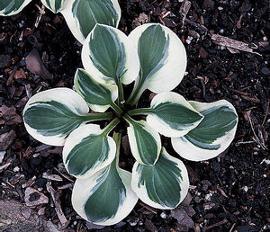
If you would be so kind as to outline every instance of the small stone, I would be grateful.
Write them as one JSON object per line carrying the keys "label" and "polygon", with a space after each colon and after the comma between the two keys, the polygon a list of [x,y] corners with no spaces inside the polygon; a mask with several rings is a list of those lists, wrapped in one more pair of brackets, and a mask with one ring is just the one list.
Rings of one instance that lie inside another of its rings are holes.
{"label": "small stone", "polygon": [[186,43],[189,44],[192,42],[193,38],[194,37],[188,36],[186,40]]}
{"label": "small stone", "polygon": [[249,189],[248,186],[244,186],[243,189],[245,192],[248,192]]}
{"label": "small stone", "polygon": [[222,11],[223,9],[224,8],[220,6],[219,5],[218,10]]}
{"label": "small stone", "polygon": [[13,171],[15,172],[19,172],[20,168],[17,166],[15,167],[14,167]]}
{"label": "small stone", "polygon": [[224,29],[220,29],[219,32],[221,34],[223,34],[224,33]]}
{"label": "small stone", "polygon": [[139,220],[139,218],[132,218],[128,220],[128,222],[130,225],[130,226],[134,227],[138,224]]}
{"label": "small stone", "polygon": [[211,193],[209,193],[205,195],[205,199],[206,201],[210,201],[213,194]]}
{"label": "small stone", "polygon": [[166,213],[162,212],[160,215],[160,216],[162,219],[166,219],[167,217]]}

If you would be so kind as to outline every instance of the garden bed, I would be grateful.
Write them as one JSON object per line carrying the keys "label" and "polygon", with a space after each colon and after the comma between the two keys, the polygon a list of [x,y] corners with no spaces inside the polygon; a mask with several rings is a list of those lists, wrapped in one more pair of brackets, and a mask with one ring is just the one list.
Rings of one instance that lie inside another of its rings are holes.
{"label": "garden bed", "polygon": [[[81,220],[72,208],[70,199],[72,186],[74,179],[69,176],[63,167],[60,148],[43,145],[30,137],[23,126],[21,115],[24,106],[30,96],[42,90],[63,86],[72,88],[74,74],[77,68],[82,66],[80,56],[81,46],[70,33],[62,16],[52,14],[47,9],[44,15],[37,6],[41,7],[40,1],[35,1],[28,6],[18,15],[0,19],[0,183],[0,225],[0,231],[21,231],[24,227],[31,231],[95,231],[171,231],[270,231],[270,156],[269,152],[270,110],[270,49],[269,42],[270,32],[269,1],[217,1],[209,0],[191,1],[191,8],[176,0],[167,1],[125,0],[120,1],[123,13],[119,28],[127,34],[138,25],[147,22],[161,22],[177,33],[185,45],[188,56],[187,75],[175,91],[190,100],[209,102],[222,99],[230,101],[237,109],[240,121],[234,142],[226,151],[217,158],[200,163],[185,161],[189,172],[191,188],[186,199],[175,211],[162,211],[154,209],[140,202],[125,220],[112,227],[99,227]],[[122,166],[131,167],[134,161],[124,140]],[[173,155],[177,155],[170,147],[170,142],[165,141],[166,146]],[[245,51],[238,46],[240,42],[245,43]],[[30,215],[37,219],[34,223]],[[215,33],[223,36],[216,38]]]}

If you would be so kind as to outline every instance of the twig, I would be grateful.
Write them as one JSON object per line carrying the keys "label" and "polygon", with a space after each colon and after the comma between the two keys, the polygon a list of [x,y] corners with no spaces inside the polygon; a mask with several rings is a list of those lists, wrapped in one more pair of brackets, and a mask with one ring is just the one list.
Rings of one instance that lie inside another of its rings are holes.
{"label": "twig", "polygon": [[257,143],[265,150],[267,150],[267,147],[262,143],[261,142],[255,131],[253,123],[250,116],[250,111],[246,113],[246,115],[250,124],[251,128],[255,138],[254,138]]}
{"label": "twig", "polygon": [[1,166],[0,167],[0,173],[11,165],[11,162],[9,162],[5,164]]}
{"label": "twig", "polygon": [[254,52],[253,48],[250,48],[250,45],[241,41],[236,40],[226,37],[223,36],[218,34],[213,34],[211,37],[212,40],[215,44],[226,47],[229,49],[234,49],[247,52],[256,54],[261,56],[261,54]]}
{"label": "twig", "polygon": [[56,168],[53,169],[56,171],[63,177],[69,181],[73,183],[75,182],[68,176],[61,172],[59,172],[61,171]]}
{"label": "twig", "polygon": [[236,224],[235,222],[230,229],[229,232],[232,232]]}
{"label": "twig", "polygon": [[37,18],[36,19],[35,24],[35,28],[37,28],[40,22],[42,17],[45,13],[45,8],[43,4],[41,7],[38,5],[35,6],[38,8],[39,12],[39,14]]}
{"label": "twig", "polygon": [[206,227],[205,231],[206,230],[209,230],[214,228],[217,227],[221,226],[222,225],[227,223],[229,221],[227,219],[223,219],[223,220],[210,226]]}
{"label": "twig", "polygon": [[236,142],[236,144],[234,145],[238,146],[242,144],[246,145],[244,144],[251,144],[256,142],[253,140],[251,141],[242,141]]}
{"label": "twig", "polygon": [[155,214],[157,214],[157,211],[156,211],[150,207],[140,202],[139,204],[144,208],[151,212]]}
{"label": "twig", "polygon": [[58,193],[53,189],[50,182],[49,181],[46,185],[47,191],[50,193],[53,200],[55,206],[55,210],[60,222],[63,227],[67,226],[68,222],[68,221],[63,212],[61,206]]}
{"label": "twig", "polygon": [[262,124],[263,127],[267,119],[269,112],[269,108],[270,102],[269,99],[266,107],[266,111]]}
{"label": "twig", "polygon": [[182,26],[183,28],[186,18],[186,17],[191,7],[191,2],[187,0],[185,0],[182,4],[180,8],[180,13],[182,17]]}

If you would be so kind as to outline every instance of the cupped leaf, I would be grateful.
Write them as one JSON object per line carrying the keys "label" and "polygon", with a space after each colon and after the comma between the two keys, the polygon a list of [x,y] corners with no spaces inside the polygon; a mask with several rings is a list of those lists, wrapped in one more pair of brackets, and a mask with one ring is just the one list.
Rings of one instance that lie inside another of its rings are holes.
{"label": "cupped leaf", "polygon": [[63,161],[68,172],[77,178],[87,178],[108,165],[114,160],[116,153],[116,145],[113,139],[107,135],[104,131],[100,129],[99,125],[91,124],[86,125],[82,126],[72,132],[68,137],[65,143],[63,151]]}
{"label": "cupped leaf", "polygon": [[61,13],[62,13],[70,29],[74,36],[79,42],[83,43],[85,39],[95,26],[97,23],[104,24],[114,27],[118,27],[119,22],[121,17],[121,11],[120,6],[117,0],[68,0],[66,5],[64,9]]}
{"label": "cupped leaf", "polygon": [[25,6],[29,4],[32,0],[1,0],[0,3],[0,16],[9,16],[14,15],[20,12]]}
{"label": "cupped leaf", "polygon": [[113,102],[117,99],[118,95],[118,90],[116,85],[108,84],[103,84],[98,82],[89,74],[84,70],[82,69],[78,69],[75,75],[74,84],[75,89],[84,99],[92,110],[98,112],[103,112],[107,110],[112,103]]}
{"label": "cupped leaf", "polygon": [[185,166],[180,160],[175,158],[168,154],[164,147],[158,160],[155,165],[144,165],[137,162],[134,164],[132,172],[132,181],[131,185],[133,190],[142,201],[148,205],[155,208],[162,209],[172,209],[178,206],[182,202],[186,195],[188,191],[189,187],[189,180],[187,171]]}
{"label": "cupped leaf", "polygon": [[42,3],[50,10],[54,13],[57,13],[61,11],[62,9],[63,11],[64,6],[67,1],[71,1],[69,0],[41,0]]}
{"label": "cupped leaf", "polygon": [[54,88],[56,89],[47,90],[39,93],[30,98],[24,109],[23,114],[24,123],[27,130],[30,135],[36,139],[48,145],[61,146],[63,145],[68,134],[82,124],[84,124],[87,118],[86,114],[87,114],[89,110],[88,106],[81,96],[74,91],[70,89],[66,88]]}
{"label": "cupped leaf", "polygon": [[[87,179],[78,179],[75,183],[72,195],[72,204],[74,208],[81,217],[95,224],[107,226],[115,224],[119,222],[127,216],[132,211],[138,200],[138,198],[131,188],[131,173],[119,168],[117,157],[110,165],[92,175]],[[117,153],[119,153],[119,144],[118,146]]]}
{"label": "cupped leaf", "polygon": [[[135,87],[128,103],[135,104],[144,90],[148,89],[156,93],[169,91],[175,88],[181,81],[185,72],[187,61],[185,49],[181,41],[175,33],[168,28],[159,24],[152,24],[145,24],[136,28],[136,29],[132,31],[128,38],[130,47],[135,47],[137,54],[134,54],[134,60],[138,57],[140,65],[140,70],[138,74],[130,73],[135,81]],[[132,79],[130,78],[126,77],[128,79]]]}
{"label": "cupped leaf", "polygon": [[159,134],[144,121],[136,121],[130,118],[128,120],[129,126],[127,130],[128,134],[129,142],[131,151],[133,155],[138,162],[142,164],[152,165],[155,164],[158,159],[161,149],[161,140]]}
{"label": "cupped leaf", "polygon": [[176,93],[170,92],[166,93],[161,93],[155,96],[151,102],[151,106],[149,110],[149,113],[146,119],[148,124],[153,128],[163,135],[167,137],[178,137],[182,136],[186,134],[191,130],[198,126],[203,118],[203,116],[192,107],[191,104],[186,101],[184,97]]}
{"label": "cupped leaf", "polygon": [[236,111],[232,104],[224,100],[211,103],[203,103],[191,101],[190,104],[205,117],[200,124],[195,129],[191,130],[188,134],[183,137],[177,138],[172,138],[172,144],[176,152],[181,156],[186,159],[193,161],[200,161],[210,159],[216,157],[226,149],[234,139],[237,127],[238,121],[238,116]]}
{"label": "cupped leaf", "polygon": [[[140,67],[135,61],[133,66],[127,66],[130,62],[133,49],[127,49],[127,37],[124,33],[119,30],[109,26],[97,24],[91,32],[85,41],[83,46],[82,53],[82,61],[85,69],[95,78],[99,81],[104,81],[119,85],[120,82],[122,82],[128,67],[133,70]],[[133,72],[136,74],[136,71]]]}

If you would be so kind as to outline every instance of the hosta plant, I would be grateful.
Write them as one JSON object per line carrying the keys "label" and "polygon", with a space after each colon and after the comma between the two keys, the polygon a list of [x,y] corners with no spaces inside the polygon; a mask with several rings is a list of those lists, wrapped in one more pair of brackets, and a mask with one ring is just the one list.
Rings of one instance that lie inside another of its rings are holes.
{"label": "hosta plant", "polygon": [[[206,160],[215,157],[226,149],[234,138],[238,121],[238,116],[233,106],[225,100],[209,103],[189,101],[179,94],[171,91],[181,82],[185,72],[187,60],[184,46],[176,34],[166,27],[159,24],[146,24],[138,27],[128,36],[113,27],[97,24],[85,40],[82,51],[82,58],[84,69],[78,69],[75,75],[74,84],[74,90],[66,88],[57,88],[38,93],[31,98],[25,107],[23,114],[26,129],[36,139],[46,144],[58,146],[63,146],[63,161],[68,172],[77,178],[73,189],[72,198],[73,207],[81,217],[98,225],[111,225],[117,223],[127,216],[134,207],[138,199],[155,208],[162,209],[172,209],[178,206],[188,193],[189,183],[188,173],[182,161],[170,154],[162,144],[162,136],[171,138],[172,145],[176,152],[183,158],[194,161]],[[135,161],[132,172],[119,168],[119,158],[125,160],[120,148],[121,137],[127,132],[130,148]],[[140,99],[146,89],[156,93],[149,106],[144,99],[142,106]],[[130,85],[134,81],[133,89],[129,95]],[[99,126],[98,121],[104,121]]]}
{"label": "hosta plant", "polygon": [[[86,37],[94,27],[96,23],[100,23],[116,27],[118,26],[121,16],[121,11],[120,6],[117,0],[41,0],[42,3],[50,10],[55,13],[62,13],[71,31],[77,40],[82,43]],[[9,16],[14,15],[20,12],[23,8],[29,4],[33,0],[0,0],[0,16]]]}

